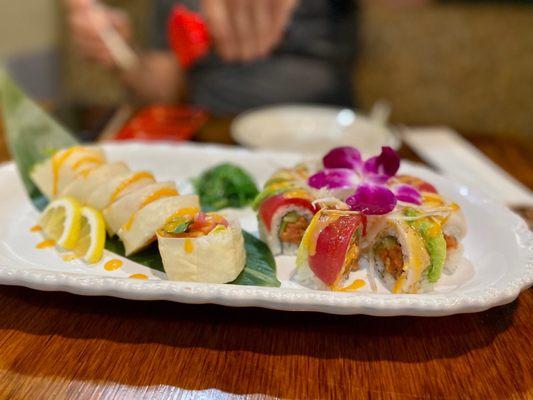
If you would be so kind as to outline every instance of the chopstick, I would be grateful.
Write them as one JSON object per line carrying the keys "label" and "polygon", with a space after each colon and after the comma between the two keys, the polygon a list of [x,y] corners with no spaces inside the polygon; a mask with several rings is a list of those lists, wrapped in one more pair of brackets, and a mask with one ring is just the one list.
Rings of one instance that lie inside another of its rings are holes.
{"label": "chopstick", "polygon": [[107,17],[98,3],[94,3],[94,7],[89,13],[89,17],[96,28],[96,30],[114,59],[116,66],[125,71],[129,70],[136,66],[139,62],[139,58],[135,52],[115,29]]}

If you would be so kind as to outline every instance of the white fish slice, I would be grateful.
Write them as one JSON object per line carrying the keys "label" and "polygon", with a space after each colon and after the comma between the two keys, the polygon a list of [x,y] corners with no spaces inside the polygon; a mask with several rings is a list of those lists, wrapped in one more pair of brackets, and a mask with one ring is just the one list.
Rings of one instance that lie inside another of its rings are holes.
{"label": "white fish slice", "polygon": [[122,227],[131,220],[131,224],[133,220],[132,216],[140,209],[143,204],[150,200],[150,197],[167,189],[167,192],[175,191],[174,195],[177,195],[176,186],[174,182],[163,182],[159,183],[152,183],[133,191],[114,202],[102,212],[105,220],[108,232],[111,236],[115,235],[119,230]]}
{"label": "white fish slice", "polygon": [[125,229],[121,228],[117,234],[124,244],[126,255],[129,255],[145,247],[156,239],[156,231],[164,226],[169,217],[180,210],[186,208],[195,208],[200,210],[200,206],[198,196],[194,195],[187,195],[183,196],[176,196],[163,198],[147,205],[137,212],[130,229]]}

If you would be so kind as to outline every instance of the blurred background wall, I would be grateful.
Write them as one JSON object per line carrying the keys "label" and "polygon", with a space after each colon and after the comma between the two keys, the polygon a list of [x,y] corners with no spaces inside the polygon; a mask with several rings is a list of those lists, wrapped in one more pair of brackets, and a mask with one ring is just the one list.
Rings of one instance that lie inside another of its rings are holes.
{"label": "blurred background wall", "polygon": [[533,136],[533,5],[514,2],[451,2],[435,2],[429,6],[392,10],[388,8],[369,7],[362,10],[360,18],[360,52],[355,75],[355,91],[360,107],[368,109],[376,99],[383,98],[392,103],[392,120],[408,124],[446,124],[466,133],[528,134]]}
{"label": "blurred background wall", "polygon": [[59,82],[59,63],[58,42],[59,20],[56,0],[0,0],[0,63],[6,65],[15,78],[24,85],[26,89],[39,98],[54,98],[58,96]]}
{"label": "blurred background wall", "polygon": [[[383,99],[392,104],[392,122],[418,125],[446,124],[466,133],[533,135],[533,5],[513,2],[486,2],[436,1],[427,6],[394,9],[372,6],[371,0],[360,11],[358,24],[360,45],[357,63],[354,69],[354,95],[359,108],[367,111],[376,100]],[[65,27],[58,1],[51,0],[28,0],[18,1],[0,0],[0,62],[5,61],[19,82],[36,97],[80,104],[117,104],[127,97],[112,74],[79,59],[68,44]],[[137,46],[144,46],[151,7],[151,0],[115,0],[108,2],[125,8],[135,20]]]}

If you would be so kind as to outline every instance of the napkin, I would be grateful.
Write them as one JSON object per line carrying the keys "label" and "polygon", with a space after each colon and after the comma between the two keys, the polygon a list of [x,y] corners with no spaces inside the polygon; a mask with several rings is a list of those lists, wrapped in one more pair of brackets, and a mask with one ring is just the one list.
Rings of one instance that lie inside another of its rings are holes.
{"label": "napkin", "polygon": [[406,130],[402,134],[402,139],[425,161],[439,169],[442,173],[450,178],[461,182],[510,207],[533,207],[533,193],[527,188],[499,167],[475,147],[450,128],[435,128],[415,128]]}

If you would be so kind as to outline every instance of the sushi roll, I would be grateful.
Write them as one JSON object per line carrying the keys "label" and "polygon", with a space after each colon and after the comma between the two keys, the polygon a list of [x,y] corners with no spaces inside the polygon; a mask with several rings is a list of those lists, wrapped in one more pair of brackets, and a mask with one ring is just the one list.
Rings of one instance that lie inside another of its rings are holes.
{"label": "sushi roll", "polygon": [[101,148],[93,147],[74,146],[69,148],[58,151],[50,158],[34,167],[30,174],[32,180],[43,194],[49,199],[58,197],[62,190],[79,176],[97,167],[105,162],[105,156]]}
{"label": "sushi roll", "polygon": [[155,182],[153,175],[149,172],[145,171],[141,171],[137,172],[131,172],[124,174],[119,174],[111,178],[94,188],[92,192],[86,200],[86,204],[98,210],[102,210],[110,205],[121,197],[142,187]]}
{"label": "sushi roll", "polygon": [[429,284],[434,284],[440,279],[443,268],[447,258],[447,244],[443,230],[442,221],[434,216],[429,216],[413,207],[407,207],[402,212],[408,225],[415,229],[424,241],[425,247],[429,257],[430,263],[426,272],[427,280]]}
{"label": "sushi roll", "polygon": [[258,210],[258,215],[259,231],[261,239],[267,243],[274,254],[295,255],[304,233],[315,213],[316,209],[312,202],[312,197],[305,191],[300,189],[279,194],[270,197],[263,201]]}
{"label": "sushi roll", "polygon": [[128,194],[120,198],[114,202],[103,211],[103,215],[106,223],[107,230],[110,236],[115,235],[123,226],[126,230],[133,224],[135,213],[140,209],[155,201],[164,197],[176,196],[180,193],[177,192],[175,182],[163,182],[159,183],[151,183]]}
{"label": "sushi roll", "polygon": [[427,275],[431,260],[426,248],[426,244],[416,228],[412,226],[403,218],[396,216],[389,216],[386,221],[384,229],[378,234],[371,250],[370,257],[373,261],[378,272],[382,279],[385,286],[393,293],[417,293],[425,288],[427,281]]}
{"label": "sushi roll", "polygon": [[106,182],[118,176],[126,176],[130,171],[129,167],[124,162],[116,162],[103,164],[79,176],[62,190],[59,197],[70,196],[85,204],[95,189],[101,186]]}
{"label": "sushi roll", "polygon": [[155,201],[138,210],[134,215],[134,219],[130,226],[121,227],[117,233],[124,245],[126,255],[129,255],[142,249],[151,243],[156,239],[156,231],[160,229],[166,225],[170,219],[182,216],[194,215],[198,213],[200,209],[198,196],[194,195],[187,195],[183,196],[177,196],[165,197]]}
{"label": "sushi roll", "polygon": [[438,194],[425,193],[423,196],[423,204],[425,211],[434,215],[434,219],[440,222],[446,244],[447,255],[444,267],[444,272],[448,274],[454,273],[463,257],[463,250],[462,241],[466,235],[467,231],[467,227],[465,218],[459,205],[453,202],[448,201]]}
{"label": "sushi roll", "polygon": [[322,209],[314,216],[302,239],[298,252],[296,261],[297,269],[293,279],[305,286],[312,288],[338,290],[342,289],[343,282],[348,276],[350,272],[359,268],[358,262],[360,253],[359,244],[364,231],[365,217],[359,213],[351,211],[331,210]]}
{"label": "sushi roll", "polygon": [[179,215],[171,217],[165,225],[157,231],[158,245],[168,279],[182,281],[216,283],[227,283],[236,279],[243,269],[246,261],[243,236],[239,225],[234,222],[229,222],[217,213],[201,213]]}

